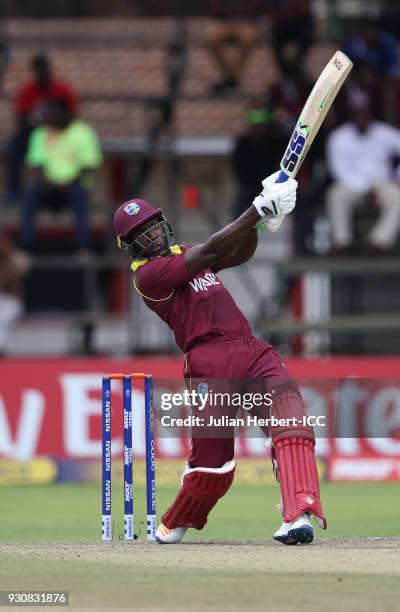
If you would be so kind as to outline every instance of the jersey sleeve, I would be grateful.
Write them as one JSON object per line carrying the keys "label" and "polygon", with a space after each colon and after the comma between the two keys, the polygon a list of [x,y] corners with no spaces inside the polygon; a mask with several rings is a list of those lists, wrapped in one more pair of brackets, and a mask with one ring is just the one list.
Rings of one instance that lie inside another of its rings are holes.
{"label": "jersey sleeve", "polygon": [[181,254],[168,257],[161,257],[151,260],[137,269],[135,276],[135,281],[136,287],[143,297],[147,297],[150,299],[161,299],[169,297],[172,291],[176,288],[192,280],[193,276],[187,271],[184,259],[186,253],[182,252]]}

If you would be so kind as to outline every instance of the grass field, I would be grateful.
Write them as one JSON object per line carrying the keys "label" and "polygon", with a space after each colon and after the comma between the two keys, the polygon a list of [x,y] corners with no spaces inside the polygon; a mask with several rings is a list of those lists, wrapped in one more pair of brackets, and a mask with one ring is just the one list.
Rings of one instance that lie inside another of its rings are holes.
{"label": "grass field", "polygon": [[[170,610],[244,610],[357,611],[398,610],[400,597],[400,544],[399,531],[400,486],[395,484],[366,484],[324,485],[322,491],[329,522],[329,532],[318,531],[316,544],[306,547],[286,547],[270,540],[271,535],[281,521],[274,507],[278,497],[277,486],[236,485],[216,507],[203,531],[188,534],[187,543],[179,546],[161,546],[143,541],[130,543],[116,541],[122,529],[122,494],[120,486],[114,490],[115,541],[104,545],[100,541],[100,485],[93,484],[20,487],[0,486],[0,580],[1,590],[54,589],[69,589],[71,605],[74,609],[99,609],[116,610],[124,608]],[[159,515],[172,498],[176,488],[159,485],[157,495]],[[136,487],[138,523],[144,516],[144,487]]]}
{"label": "grass field", "polygon": [[[0,487],[0,514],[2,518],[1,541],[83,541],[98,540],[100,532],[100,486],[94,483],[86,484],[61,484],[53,486],[42,486]],[[318,537],[391,536],[400,536],[400,487],[398,483],[381,483],[377,484],[327,484],[322,486],[322,494],[329,525],[328,532],[318,530]],[[204,530],[200,532],[193,530],[190,535],[191,539],[210,539],[269,538],[280,524],[281,518],[275,507],[279,499],[279,490],[277,484],[263,486],[251,485],[234,485],[214,509]],[[122,488],[117,484],[113,489],[113,517],[115,521],[115,538],[122,532]],[[158,516],[162,514],[176,493],[176,486],[157,486]],[[143,485],[135,488],[135,509],[137,527],[145,515],[145,491]]]}

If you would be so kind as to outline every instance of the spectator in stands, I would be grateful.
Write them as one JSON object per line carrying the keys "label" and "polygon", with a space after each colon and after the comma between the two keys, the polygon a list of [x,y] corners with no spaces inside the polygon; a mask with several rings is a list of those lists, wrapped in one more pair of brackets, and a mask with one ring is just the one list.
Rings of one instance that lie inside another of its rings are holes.
{"label": "spectator in stands", "polygon": [[29,271],[30,263],[28,256],[21,251],[15,249],[11,241],[5,233],[0,233],[0,357],[4,357],[6,352],[9,335],[15,323],[23,313],[24,308],[22,296],[23,294],[23,288],[22,283],[24,275]]}
{"label": "spectator in stands", "polygon": [[79,249],[89,248],[89,230],[87,205],[88,191],[91,181],[91,172],[100,166],[102,158],[97,136],[90,126],[82,120],[73,119],[68,105],[64,99],[56,99],[49,103],[46,113],[45,125],[36,128],[30,136],[26,161],[27,166],[32,169],[33,181],[29,186],[24,197],[21,236],[23,245],[30,249],[34,243],[34,219],[39,208],[44,205],[49,205],[54,208],[70,207],[76,219],[76,242]]}
{"label": "spectator in stands", "polygon": [[45,55],[37,55],[31,61],[30,66],[32,73],[32,80],[22,85],[17,94],[15,104],[16,124],[16,131],[9,143],[7,154],[6,187],[5,201],[11,202],[19,198],[21,194],[23,163],[29,136],[33,128],[39,125],[43,120],[45,104],[56,98],[65,100],[71,113],[75,113],[77,109],[77,98],[75,92],[68,84],[53,77],[50,63]]}
{"label": "spectator in stands", "polygon": [[354,209],[360,206],[368,200],[372,201],[381,212],[368,237],[370,252],[383,252],[394,246],[400,227],[400,186],[395,179],[394,158],[400,155],[400,130],[385,123],[372,120],[367,98],[358,100],[357,105],[353,108],[351,121],[337,128],[330,134],[327,144],[327,157],[328,169],[333,181],[327,193],[327,210],[331,221],[334,247],[339,253],[347,251],[352,243],[352,216]]}
{"label": "spectator in stands", "polygon": [[355,25],[355,35],[348,39],[344,46],[343,50],[355,64],[365,63],[377,76],[399,76],[399,61],[396,40],[391,34],[380,31],[375,19],[371,18],[360,19]]}
{"label": "spectator in stands", "polygon": [[269,109],[260,101],[255,101],[250,107],[246,115],[247,128],[243,134],[238,137],[235,144],[232,158],[234,174],[238,184],[238,190],[234,206],[233,217],[238,217],[247,209],[249,204],[260,191],[260,184],[265,174],[273,173],[279,169],[279,164],[287,143],[287,138],[281,124],[275,119],[273,111]]}
{"label": "spectator in stands", "polygon": [[222,74],[222,79],[213,85],[212,92],[218,95],[235,91],[238,86],[245,63],[258,38],[257,27],[255,21],[258,15],[257,3],[240,0],[214,0],[211,5],[211,12],[219,21],[206,35],[206,45],[213,56]]}

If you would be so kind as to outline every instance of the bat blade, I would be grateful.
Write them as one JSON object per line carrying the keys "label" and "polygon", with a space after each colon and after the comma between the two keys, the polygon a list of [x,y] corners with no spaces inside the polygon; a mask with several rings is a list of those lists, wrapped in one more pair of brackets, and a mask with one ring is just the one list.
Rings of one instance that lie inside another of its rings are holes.
{"label": "bat blade", "polygon": [[284,182],[290,177],[295,177],[330,107],[352,68],[353,64],[345,54],[337,50],[321,73],[313,88],[299,117],[280,165],[281,171],[276,182]]}

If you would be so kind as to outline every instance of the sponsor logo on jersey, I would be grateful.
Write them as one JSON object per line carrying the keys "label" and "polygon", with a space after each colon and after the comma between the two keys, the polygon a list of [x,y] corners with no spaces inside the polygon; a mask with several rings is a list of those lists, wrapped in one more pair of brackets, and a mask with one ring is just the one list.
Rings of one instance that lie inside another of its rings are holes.
{"label": "sponsor logo on jersey", "polygon": [[190,286],[194,289],[196,293],[200,291],[208,291],[209,287],[221,284],[217,277],[214,273],[207,273],[202,277],[198,277],[189,282]]}
{"label": "sponsor logo on jersey", "polygon": [[133,215],[137,214],[140,210],[140,206],[135,202],[127,204],[128,205],[124,207],[124,211],[129,215]]}

